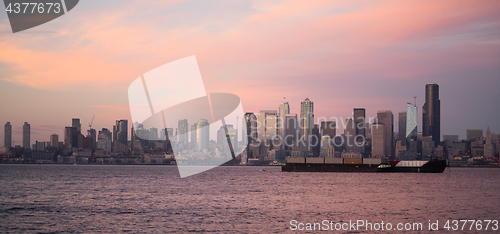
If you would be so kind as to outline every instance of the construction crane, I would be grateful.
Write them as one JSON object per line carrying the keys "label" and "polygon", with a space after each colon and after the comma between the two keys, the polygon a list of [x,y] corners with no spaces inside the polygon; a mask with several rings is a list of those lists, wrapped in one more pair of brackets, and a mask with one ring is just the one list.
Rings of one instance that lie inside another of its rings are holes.
{"label": "construction crane", "polygon": [[92,126],[95,115],[93,115],[91,122],[89,124],[89,129],[92,129]]}

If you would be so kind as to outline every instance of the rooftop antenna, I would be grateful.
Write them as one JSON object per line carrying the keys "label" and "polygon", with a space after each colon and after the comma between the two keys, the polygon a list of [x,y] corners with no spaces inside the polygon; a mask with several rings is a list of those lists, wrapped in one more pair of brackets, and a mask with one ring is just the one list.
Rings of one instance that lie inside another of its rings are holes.
{"label": "rooftop antenna", "polygon": [[414,105],[417,106],[416,100],[417,98],[417,96],[414,96]]}

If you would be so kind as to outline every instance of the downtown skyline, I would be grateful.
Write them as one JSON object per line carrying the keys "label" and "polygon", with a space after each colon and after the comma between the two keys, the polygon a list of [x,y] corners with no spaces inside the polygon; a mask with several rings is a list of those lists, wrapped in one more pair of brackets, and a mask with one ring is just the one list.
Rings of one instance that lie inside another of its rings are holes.
{"label": "downtown skyline", "polygon": [[[341,117],[334,116],[326,117],[314,117],[315,112],[313,106],[314,102],[307,97],[301,103],[302,108],[298,114],[290,111],[290,102],[284,102],[279,104],[279,108],[272,110],[260,110],[260,112],[246,112],[246,114],[254,114],[258,116],[259,122],[261,117],[267,119],[267,114],[273,114],[275,118],[273,133],[265,137],[259,134],[259,138],[265,139],[274,137],[274,135],[284,136],[281,125],[286,116],[295,116],[296,120],[302,124],[302,121],[308,121],[309,117],[305,116],[304,113],[310,113],[312,117],[313,121],[305,128],[300,127],[296,129],[298,137],[309,138],[303,134],[311,134],[315,125],[321,125],[326,121],[332,121],[335,125],[336,136],[341,136],[347,131],[353,131],[347,128],[353,119],[356,121],[354,125],[358,125],[360,120],[370,125],[375,123],[378,118],[378,122],[386,125],[394,131],[390,134],[386,131],[385,137],[385,143],[386,155],[393,151],[395,146],[388,142],[398,139],[406,139],[410,133],[406,130],[407,126],[406,118],[403,123],[400,116],[398,119],[397,112],[390,110],[378,110],[376,116],[365,116],[365,107],[354,107],[351,116]],[[9,138],[11,142],[11,147],[19,145],[25,148],[31,148],[32,143],[41,142],[49,142],[53,139],[48,140],[44,140],[32,137],[30,123],[24,122],[21,131],[15,130],[10,121],[5,123],[4,135],[1,141],[6,142],[5,137]],[[413,103],[407,102],[407,110],[403,112],[399,112],[399,115],[408,113],[416,112],[416,122],[412,123],[417,126],[412,131],[416,139],[417,127],[420,129],[418,133],[423,135],[432,136],[432,132],[424,133],[421,131],[424,121],[426,104],[419,108],[410,111],[410,107],[415,107]],[[128,128],[133,126],[129,126],[127,122],[132,122],[126,119],[117,119],[116,124],[107,127],[103,127],[102,130],[107,129],[112,131],[116,127],[127,135],[119,136],[113,133],[113,141],[120,139],[119,141],[126,145],[131,139],[132,135]],[[82,123],[80,118],[72,118],[71,125],[85,136],[85,132],[92,130],[95,135],[97,130],[99,133],[101,128],[92,127],[94,116],[86,128]],[[169,127],[175,136],[180,133],[185,132],[189,132],[189,127],[194,123],[189,123],[185,120],[179,120],[179,125]],[[431,96],[433,91],[438,93],[435,97],[439,101],[439,84],[425,84],[425,91]],[[244,116],[242,116],[237,126],[230,125],[237,131],[238,137],[242,137],[240,129],[244,127],[248,129],[248,126],[244,126]],[[440,135],[440,140],[435,142],[436,146],[443,140],[443,135],[458,135],[458,139],[463,140],[470,140],[465,137],[462,138],[459,134],[449,134],[445,133]],[[61,134],[54,132],[47,137],[51,138],[54,135],[58,135],[61,140],[68,134],[64,132]],[[209,138],[211,139],[217,139],[218,136],[216,132],[211,132]],[[438,121],[437,130],[439,133],[440,125],[439,121],[443,122],[438,115],[436,120]],[[465,136],[469,136],[469,131],[474,131],[478,129],[464,129],[466,132]],[[263,125],[259,125],[258,132],[265,132]],[[357,133],[357,129],[353,136],[361,134],[364,137],[365,131]],[[16,134],[21,136],[22,141],[16,141]],[[175,141],[187,141],[189,140],[180,138]],[[437,89],[429,91],[428,87],[433,87]],[[400,131],[404,131],[403,138],[401,138]],[[66,132],[71,127],[65,126]],[[439,105],[435,111],[440,112]],[[122,122],[126,124],[120,128]],[[162,135],[157,132],[157,137]],[[490,127],[488,124],[487,128],[489,131]],[[188,135],[190,140],[192,135]],[[7,136],[8,132],[12,135]],[[404,125],[403,129],[400,123]],[[480,129],[482,133],[484,129]]]}

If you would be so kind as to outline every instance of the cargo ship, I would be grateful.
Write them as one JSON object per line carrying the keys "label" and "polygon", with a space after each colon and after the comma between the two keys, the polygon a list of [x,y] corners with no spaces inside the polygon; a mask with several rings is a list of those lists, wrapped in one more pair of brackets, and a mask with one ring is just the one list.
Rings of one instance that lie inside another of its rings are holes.
{"label": "cargo ship", "polygon": [[396,173],[399,172],[430,173],[442,173],[445,169],[447,165],[446,160],[439,160],[435,159],[427,161],[423,160],[401,161],[390,161],[386,163],[382,163],[382,159],[374,158],[315,158],[293,157],[288,157],[286,164],[282,166],[282,171],[291,172],[392,172]]}

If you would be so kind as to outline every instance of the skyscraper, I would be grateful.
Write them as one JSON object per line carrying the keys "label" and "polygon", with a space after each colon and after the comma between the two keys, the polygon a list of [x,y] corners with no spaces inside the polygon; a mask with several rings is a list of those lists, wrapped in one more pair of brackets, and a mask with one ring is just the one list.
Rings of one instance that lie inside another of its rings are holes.
{"label": "skyscraper", "polygon": [[[116,120],[116,125],[113,126],[113,141],[116,141],[121,143],[122,144],[127,145],[128,137],[128,120]],[[156,135],[157,137],[159,136],[157,135]]]}
{"label": "skyscraper", "polygon": [[[392,112],[389,110],[385,110],[383,111],[378,111],[377,113],[377,117],[378,123],[380,123],[384,124],[384,153],[385,157],[392,156],[394,151],[393,146],[393,135],[394,131],[393,124],[394,121]],[[372,134],[373,136],[373,131]]]}
{"label": "skyscraper", "polygon": [[26,121],[23,126],[23,148],[28,149],[30,149],[30,126]]}
{"label": "skyscraper", "polygon": [[87,138],[92,142],[91,145],[92,145],[91,147],[92,149],[96,149],[97,147],[97,133],[95,129],[93,128],[89,128],[91,129],[87,130]]}
{"label": "skyscraper", "polygon": [[490,130],[489,125],[486,132],[486,133],[484,149],[484,157],[489,158],[489,157],[493,157],[495,152],[494,148],[493,148],[494,146],[491,141],[491,135],[492,135]]}
{"label": "skyscraper", "polygon": [[80,119],[78,118],[73,118],[72,121],[72,127],[74,127],[76,129],[77,133],[81,133],[81,126]]}
{"label": "skyscraper", "polygon": [[196,133],[197,138],[198,150],[201,151],[206,150],[208,149],[209,141],[209,124],[207,120],[205,119],[201,119],[197,124],[197,135]]}
{"label": "skyscraper", "polygon": [[344,133],[345,138],[344,141],[346,152],[355,152],[355,143],[356,129],[356,125],[353,119],[352,118],[348,118],[347,120],[346,118],[346,124],[345,128]]}
{"label": "skyscraper", "polygon": [[190,136],[191,140],[190,138],[190,143],[191,147],[195,148],[196,149],[198,148],[197,141],[197,123],[193,123],[195,124],[191,125]]}
{"label": "skyscraper", "polygon": [[466,136],[468,141],[475,141],[479,140],[482,141],[483,139],[483,129],[467,129],[467,132]]}
{"label": "skyscraper", "polygon": [[12,127],[9,121],[5,124],[4,135],[4,146],[8,148],[12,147]]}
{"label": "skyscraper", "polygon": [[77,131],[75,127],[65,127],[64,138],[64,148],[68,150],[72,148],[77,148],[78,146],[78,136]]}
{"label": "skyscraper", "polygon": [[288,102],[283,102],[285,103],[280,104],[279,108],[278,119],[278,135],[279,135],[283,138],[285,134],[286,123],[285,120],[287,114],[290,114],[290,108]]}
{"label": "skyscraper", "polygon": [[372,148],[371,153],[372,153],[372,157],[377,158],[381,158],[385,156],[385,144],[384,140],[385,132],[385,128],[384,124],[379,122],[376,122],[371,125],[372,143],[371,143]]}
{"label": "skyscraper", "polygon": [[366,133],[365,128],[365,122],[366,124],[365,117],[365,112],[366,112],[364,108],[354,108],[353,113],[354,120],[356,131],[356,135],[360,135],[364,137],[365,137]]}
{"label": "skyscraper", "polygon": [[246,112],[244,116],[244,122],[247,129],[246,134],[247,132],[248,141],[250,144],[251,140],[253,140],[257,139],[257,118],[254,113],[250,112]]}
{"label": "skyscraper", "polygon": [[[129,151],[128,140],[128,120],[116,120],[116,124],[113,127],[113,151],[116,152],[121,152],[126,153]],[[150,131],[150,136],[146,139],[152,139],[151,137],[154,133],[152,135]],[[156,129],[156,140],[158,137],[158,133]]]}
{"label": "skyscraper", "polygon": [[102,130],[98,132],[97,148],[100,149],[104,150],[106,153],[110,153],[112,149],[112,132],[110,131],[106,128],[102,128]]}
{"label": "skyscraper", "polygon": [[57,148],[59,143],[58,142],[58,135],[54,133],[54,135],[53,133],[50,137],[50,145],[51,147],[55,147]]}
{"label": "skyscraper", "polygon": [[408,103],[407,106],[407,112],[406,117],[407,115],[406,122],[406,135],[404,140],[401,141],[405,141],[409,146],[411,141],[416,141],[417,139],[417,108],[415,105]]}
{"label": "skyscraper", "polygon": [[257,126],[258,134],[258,138],[261,140],[269,140],[273,138],[277,133],[277,111],[275,110],[261,110],[257,118],[258,123]]}
{"label": "skyscraper", "polygon": [[435,145],[439,144],[440,140],[440,108],[439,89],[439,85],[435,84],[427,84],[426,87],[425,102],[422,108],[422,116],[423,114],[422,123],[422,136],[431,136],[433,141]]}
{"label": "skyscraper", "polygon": [[327,135],[332,139],[335,137],[336,133],[336,122],[334,121],[322,121],[321,124],[321,135],[323,136]]}
{"label": "skyscraper", "polygon": [[285,117],[285,122],[286,126],[285,131],[285,135],[283,139],[285,147],[285,150],[292,150],[295,145],[297,139],[296,138],[298,128],[297,124],[298,126],[297,114],[287,114]]}
{"label": "skyscraper", "polygon": [[83,146],[83,136],[81,132],[81,126],[80,119],[78,118],[73,118],[72,121],[72,127],[74,132],[72,134],[72,140],[71,147],[74,148],[82,148]]}
{"label": "skyscraper", "polygon": [[403,146],[406,146],[406,134],[407,116],[407,112],[401,112],[399,113],[398,122],[398,138],[401,142],[402,147]]}
{"label": "skyscraper", "polygon": [[188,142],[188,121],[187,119],[183,119],[178,121],[178,138],[179,136],[178,143],[180,143],[184,145],[182,146],[186,146]]}
{"label": "skyscraper", "polygon": [[301,110],[300,117],[299,128],[301,132],[299,141],[303,141],[308,144],[304,144],[309,151],[310,147],[309,144],[309,139],[312,134],[312,130],[314,126],[314,103],[307,98],[302,102],[301,103]]}

